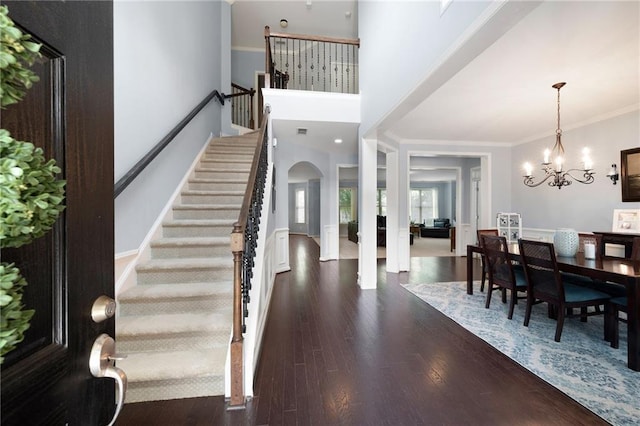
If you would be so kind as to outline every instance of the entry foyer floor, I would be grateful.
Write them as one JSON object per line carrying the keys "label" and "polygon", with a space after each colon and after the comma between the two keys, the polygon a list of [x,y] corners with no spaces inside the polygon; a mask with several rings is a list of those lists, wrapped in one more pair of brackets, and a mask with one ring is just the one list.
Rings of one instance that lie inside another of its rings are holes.
{"label": "entry foyer floor", "polygon": [[[399,283],[423,283],[465,280],[467,258],[445,257],[411,258],[411,273],[386,274],[384,259],[378,261],[378,289],[362,291],[356,283],[357,259],[319,262],[318,246],[310,237],[290,236],[291,271],[277,276],[264,338],[254,397],[243,411],[226,411],[223,396],[125,405],[117,425],[279,425],[288,424],[311,425],[433,425],[438,424],[509,425],[520,424],[591,425],[608,424],[600,418],[540,379],[402,288]],[[480,266],[478,262],[473,270],[479,279]]]}

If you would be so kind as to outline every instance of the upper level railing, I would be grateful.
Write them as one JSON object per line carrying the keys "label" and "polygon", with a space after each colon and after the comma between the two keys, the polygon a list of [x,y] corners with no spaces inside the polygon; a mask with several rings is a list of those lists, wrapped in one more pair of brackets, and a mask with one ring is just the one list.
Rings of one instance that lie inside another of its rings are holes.
{"label": "upper level railing", "polygon": [[234,260],[233,332],[230,351],[231,355],[231,391],[230,406],[235,407],[244,405],[243,376],[243,334],[246,330],[245,319],[248,315],[249,294],[253,276],[254,259],[256,254],[259,226],[264,192],[268,167],[267,154],[269,109],[265,108],[259,133],[258,140],[240,213],[231,235],[231,249]]}
{"label": "upper level railing", "polygon": [[266,69],[269,75],[269,87],[274,88],[356,94],[359,90],[358,67],[358,52],[360,43],[359,39],[349,39],[281,33],[272,33],[267,25],[265,29],[266,59]]}
{"label": "upper level railing", "polygon": [[254,96],[256,91],[252,88],[248,89],[234,83],[231,84],[232,90],[232,94],[227,96],[231,98],[231,104],[232,108],[231,115],[233,124],[247,128],[254,129],[255,122],[254,117],[254,110],[253,106]]}

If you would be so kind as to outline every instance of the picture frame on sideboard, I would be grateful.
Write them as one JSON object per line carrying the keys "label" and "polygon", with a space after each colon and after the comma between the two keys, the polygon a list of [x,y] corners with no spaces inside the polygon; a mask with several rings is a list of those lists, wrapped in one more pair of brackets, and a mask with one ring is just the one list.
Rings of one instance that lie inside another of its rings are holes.
{"label": "picture frame on sideboard", "polygon": [[640,234],[640,209],[614,209],[612,229],[612,232],[617,233],[625,233]]}

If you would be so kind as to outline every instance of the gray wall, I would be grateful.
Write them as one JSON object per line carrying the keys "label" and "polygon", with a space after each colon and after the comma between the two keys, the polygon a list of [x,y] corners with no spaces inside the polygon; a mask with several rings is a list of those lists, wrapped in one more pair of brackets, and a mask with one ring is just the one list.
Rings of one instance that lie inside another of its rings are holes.
{"label": "gray wall", "polygon": [[233,49],[231,52],[231,70],[232,82],[240,85],[246,88],[252,88],[256,89],[255,79],[256,71],[264,74],[265,62],[265,56],[264,52],[257,52]]}
{"label": "gray wall", "polygon": [[[221,35],[222,3],[216,0],[194,2],[170,1],[159,2],[135,1],[114,1],[114,88],[115,154],[114,167],[116,182],[202,100],[213,89],[221,90],[221,62],[222,40],[230,37]],[[155,161],[115,201],[115,253],[137,249],[211,133],[218,136],[221,126],[221,108],[215,101],[210,103]]]}
{"label": "gray wall", "polygon": [[320,235],[320,223],[321,201],[320,180],[318,179],[308,180],[307,205],[308,235],[319,237]]}
{"label": "gray wall", "polygon": [[555,140],[555,135],[550,135],[543,139],[514,147],[512,157],[511,179],[514,183],[512,187],[512,211],[522,214],[523,227],[531,227],[549,229],[568,227],[581,231],[603,231],[612,230],[613,209],[640,209],[640,202],[621,202],[621,184],[614,185],[606,175],[612,163],[620,164],[620,150],[640,147],[640,112],[636,111],[572,130],[563,130],[563,140],[567,165],[578,167],[582,148],[586,146],[590,148],[595,170],[595,182],[589,185],[575,183],[560,190],[549,187],[545,184],[535,188],[526,187],[522,182],[522,166],[527,160],[536,166],[534,175],[542,176],[538,166],[545,148],[551,148]]}

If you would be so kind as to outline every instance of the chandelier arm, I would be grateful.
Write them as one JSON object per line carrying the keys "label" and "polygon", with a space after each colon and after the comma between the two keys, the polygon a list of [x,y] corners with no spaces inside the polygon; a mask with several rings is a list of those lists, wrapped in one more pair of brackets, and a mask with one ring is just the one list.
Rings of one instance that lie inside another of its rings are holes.
{"label": "chandelier arm", "polygon": [[[594,172],[588,170],[580,169],[569,169],[562,174],[564,175],[562,176],[567,175],[577,182],[585,184],[589,184],[594,182],[594,178],[593,176]],[[570,172],[582,172],[583,174],[583,179],[577,177],[571,174]]]}
{"label": "chandelier arm", "polygon": [[[546,174],[545,178],[537,183],[534,183],[534,179],[533,176],[524,176],[524,184],[527,186],[531,187],[535,187],[539,186],[544,183],[548,180],[553,176],[555,176],[552,174]],[[551,184],[552,182],[548,183]]]}

